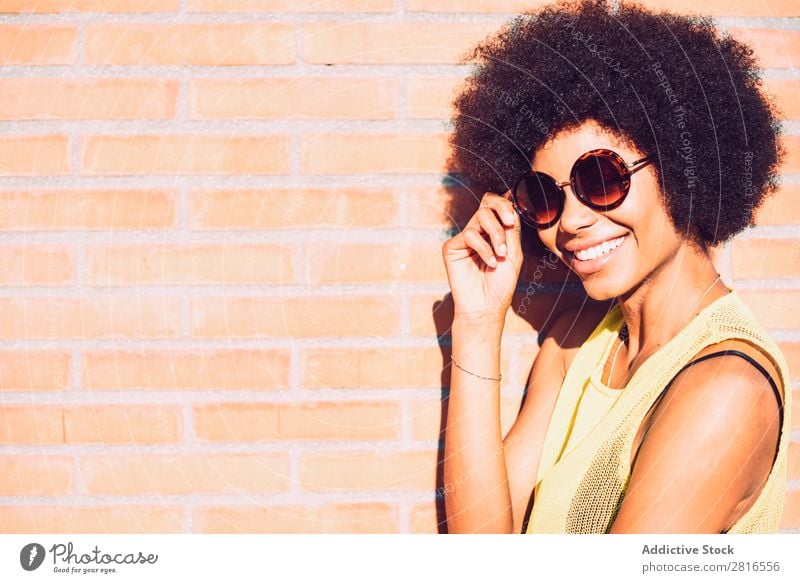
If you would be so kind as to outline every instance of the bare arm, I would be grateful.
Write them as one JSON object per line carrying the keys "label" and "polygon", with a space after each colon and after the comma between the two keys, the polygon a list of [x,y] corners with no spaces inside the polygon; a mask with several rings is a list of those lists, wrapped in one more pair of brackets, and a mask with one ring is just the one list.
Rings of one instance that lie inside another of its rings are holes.
{"label": "bare arm", "polygon": [[[446,511],[449,533],[511,533],[513,528],[511,502],[500,422],[500,381],[479,378],[467,373],[453,365],[451,369],[451,383],[445,435],[444,484]],[[468,370],[483,377],[499,378],[500,370],[500,343],[504,321],[480,320],[471,321],[455,319],[452,329],[452,346],[454,360]]]}
{"label": "bare arm", "polygon": [[[571,359],[605,313],[603,309],[572,308],[562,313],[550,327],[534,360],[527,383],[527,394],[519,414],[502,442],[502,452],[497,446],[500,432],[499,383],[477,379],[455,368],[451,391],[446,447],[445,476],[455,482],[448,498],[446,493],[448,524],[468,523],[495,524],[488,520],[502,514],[502,525],[492,532],[520,533],[533,490],[546,432],[567,367],[566,356]],[[453,349],[456,360],[461,363],[457,351],[462,352],[463,359],[474,358],[475,366],[493,356],[492,365],[499,368],[499,330],[496,339],[491,338],[486,349],[481,344],[487,337],[488,326],[479,327],[469,322],[462,322],[453,332]],[[482,501],[471,506],[455,496],[456,486],[463,492],[474,492],[473,497]],[[457,460],[451,453],[470,446],[469,456],[462,452],[462,460]],[[451,511],[455,509],[470,516],[450,519]],[[474,480],[468,491],[457,482],[460,476],[461,481]],[[511,528],[507,524],[506,507],[511,502]],[[488,373],[473,371],[484,376],[494,376],[495,369],[487,365]],[[477,390],[461,390],[464,380]],[[455,422],[454,411],[458,411],[460,427]],[[510,498],[504,499],[506,488]]]}
{"label": "bare arm", "polygon": [[780,429],[778,421],[779,413],[775,397],[765,377],[747,362],[731,355],[696,364],[679,375],[654,413],[654,420],[641,445],[634,464],[628,490],[610,533],[718,533],[734,524],[749,495],[760,492],[770,471]]}

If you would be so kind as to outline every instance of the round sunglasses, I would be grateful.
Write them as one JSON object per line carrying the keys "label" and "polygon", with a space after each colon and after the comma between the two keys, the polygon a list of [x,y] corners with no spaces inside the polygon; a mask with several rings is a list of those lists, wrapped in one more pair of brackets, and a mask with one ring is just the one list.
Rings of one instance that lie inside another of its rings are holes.
{"label": "round sunglasses", "polygon": [[563,211],[566,194],[563,187],[569,184],[579,200],[591,209],[602,211],[607,211],[615,208],[623,202],[629,191],[632,174],[652,162],[653,155],[649,155],[628,165],[617,152],[606,149],[596,149],[585,153],[576,160],[571,169],[569,181],[560,183],[546,173],[535,171],[528,171],[516,180],[511,191],[513,204],[523,221],[537,229],[548,228],[557,222]]}

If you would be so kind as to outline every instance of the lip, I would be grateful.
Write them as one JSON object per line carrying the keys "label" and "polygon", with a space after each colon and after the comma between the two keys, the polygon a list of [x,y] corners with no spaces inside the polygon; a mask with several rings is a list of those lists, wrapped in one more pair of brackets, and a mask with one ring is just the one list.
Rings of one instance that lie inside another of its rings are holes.
{"label": "lip", "polygon": [[[598,271],[607,265],[617,255],[619,250],[627,243],[628,234],[625,234],[622,242],[615,248],[606,254],[600,257],[584,261],[577,260],[572,250],[564,249],[569,262],[569,267],[578,274],[582,276],[589,275]],[[573,245],[578,250],[585,249],[602,242],[619,238],[613,237],[610,239],[597,240],[597,242],[586,245]]]}

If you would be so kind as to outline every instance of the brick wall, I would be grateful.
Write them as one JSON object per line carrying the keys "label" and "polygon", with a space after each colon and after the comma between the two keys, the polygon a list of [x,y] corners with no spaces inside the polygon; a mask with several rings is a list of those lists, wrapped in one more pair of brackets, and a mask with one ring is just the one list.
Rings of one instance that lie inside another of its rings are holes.
{"label": "brick wall", "polygon": [[[453,91],[469,70],[456,62],[464,51],[511,16],[540,2],[505,0],[0,0],[0,284],[0,532],[437,532],[444,513],[436,493],[448,356],[437,339],[448,330],[447,284],[440,252],[447,227],[442,176],[448,156],[445,125]],[[800,5],[795,1],[707,0],[702,7],[755,46],[769,84],[787,118],[786,184],[761,212],[759,224],[718,254],[722,275],[743,294],[784,349],[794,377],[800,380],[800,155]],[[503,343],[503,431],[511,427],[537,346],[535,332],[526,320],[511,312]],[[800,384],[796,383],[790,483],[783,528],[800,530]],[[532,261],[525,278],[545,284],[535,303],[551,308],[564,273]],[[645,3],[685,12],[698,4],[687,0],[658,0]]]}

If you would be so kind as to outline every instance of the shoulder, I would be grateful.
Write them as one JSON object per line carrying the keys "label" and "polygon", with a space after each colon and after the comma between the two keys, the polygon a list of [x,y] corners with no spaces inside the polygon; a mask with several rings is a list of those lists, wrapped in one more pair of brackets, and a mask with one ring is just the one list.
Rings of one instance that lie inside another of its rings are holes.
{"label": "shoulder", "polygon": [[[697,353],[692,360],[692,362],[721,351],[734,351],[744,354],[761,367],[766,374],[774,381],[782,399],[784,390],[781,373],[768,350],[743,339],[733,338],[706,347]],[[723,356],[716,356],[707,360],[724,359],[716,362],[723,362],[728,366],[736,366],[731,364],[738,362],[740,367],[749,368],[751,376],[754,372],[760,375],[764,382],[769,383],[764,373],[759,371],[757,366],[749,362],[740,355],[732,354]],[[703,363],[698,363],[689,368],[699,367]]]}
{"label": "shoulder", "polygon": [[[673,380],[658,402],[633,464],[626,513],[621,513],[617,533],[636,527],[660,530],[656,523],[666,519],[663,532],[720,532],[735,522],[743,505],[757,495],[770,473],[780,433],[779,405],[771,385],[765,376],[746,359],[730,354],[706,359],[682,370]],[[693,359],[724,349],[744,349],[761,352],[751,346],[742,346],[740,341],[727,341],[704,350]],[[640,522],[632,526],[634,517]]]}
{"label": "shoulder", "polygon": [[734,350],[744,353],[761,365],[773,379],[780,390],[780,380],[774,367],[759,350],[741,341],[727,341],[704,349],[692,359],[692,364],[676,375],[655,408],[652,427],[659,425],[667,429],[673,429],[672,424],[699,421],[698,426],[704,426],[708,432],[719,433],[723,430],[740,427],[753,426],[763,428],[778,416],[780,403],[768,378],[750,361],[735,354],[713,354],[726,350]]}

